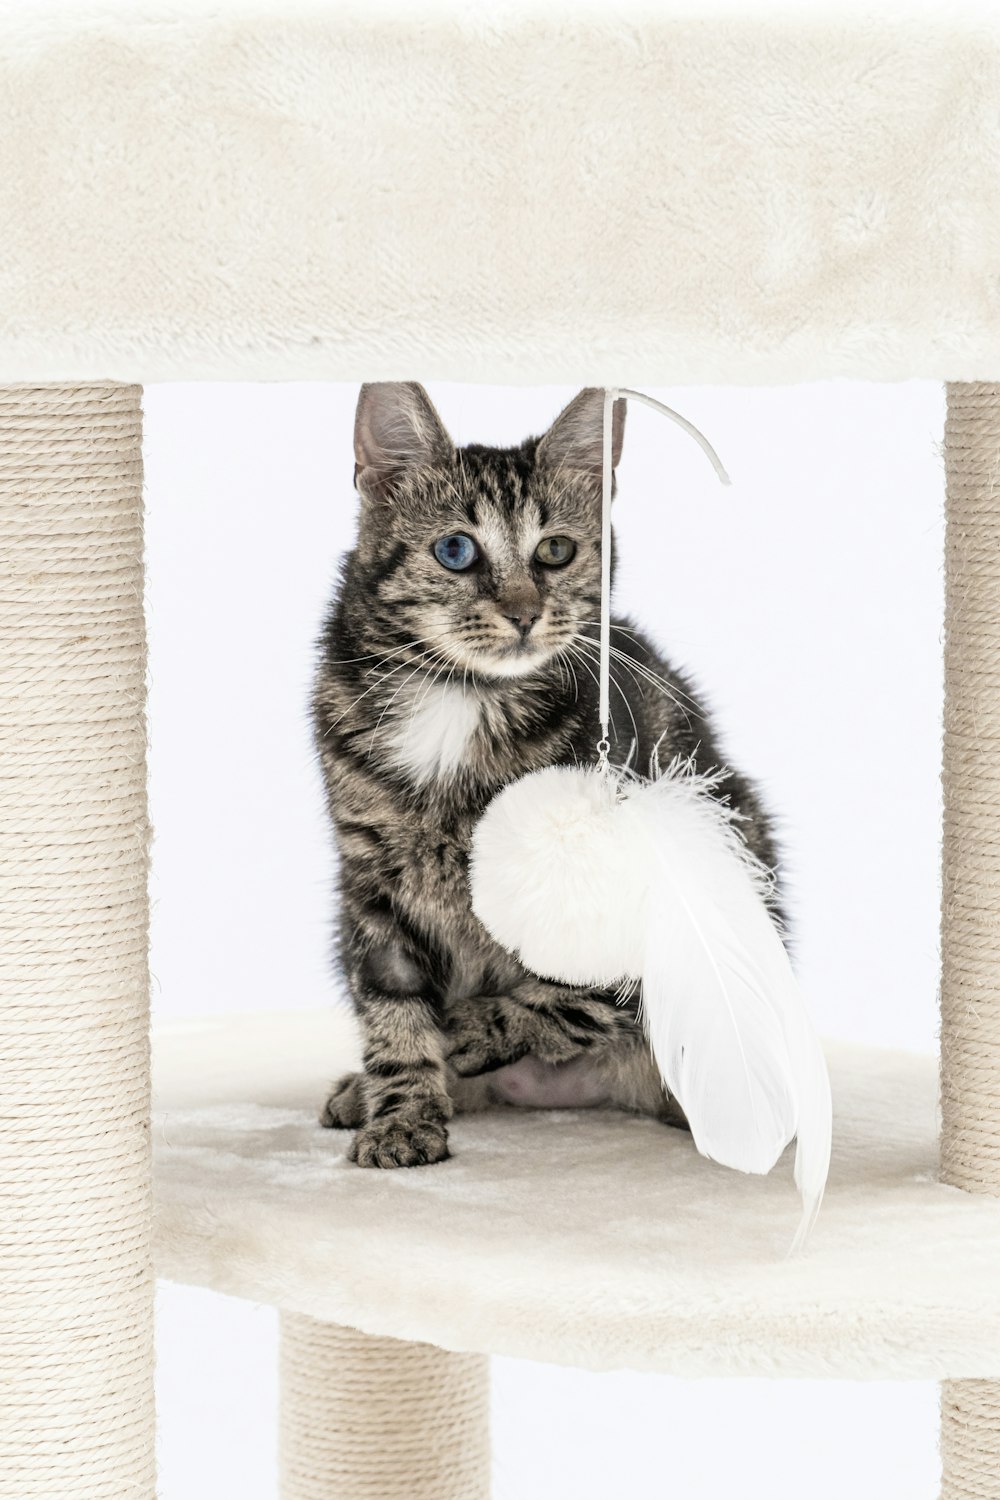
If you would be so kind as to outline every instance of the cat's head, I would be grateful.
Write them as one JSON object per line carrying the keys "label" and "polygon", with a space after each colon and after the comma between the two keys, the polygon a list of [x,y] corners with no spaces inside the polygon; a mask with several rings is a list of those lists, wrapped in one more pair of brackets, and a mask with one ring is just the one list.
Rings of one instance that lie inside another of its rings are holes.
{"label": "cat's head", "polygon": [[[397,640],[409,639],[428,654],[428,662],[499,679],[527,675],[570,646],[585,623],[597,621],[600,602],[601,471],[604,392],[596,387],[582,390],[543,436],[507,450],[480,446],[455,447],[422,386],[415,383],[376,383],[362,386],[355,424],[356,483],[362,500],[357,555],[365,574],[373,608]],[[619,462],[626,404],[617,401],[613,421],[613,463]]]}

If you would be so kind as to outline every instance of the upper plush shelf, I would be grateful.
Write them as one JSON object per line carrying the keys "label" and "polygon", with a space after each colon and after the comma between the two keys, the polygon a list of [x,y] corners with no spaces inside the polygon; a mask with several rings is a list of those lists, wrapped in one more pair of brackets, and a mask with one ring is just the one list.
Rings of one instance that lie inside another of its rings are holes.
{"label": "upper plush shelf", "polygon": [[988,6],[860,5],[831,1],[825,18],[785,4],[571,3],[326,4],[301,0],[83,0],[73,5],[17,0],[0,17],[0,381],[419,378],[612,383],[781,382],[822,377],[1000,379],[1000,13]]}
{"label": "upper plush shelf", "polygon": [[165,1030],[154,1044],[156,1257],[159,1274],[385,1335],[596,1369],[660,1370],[681,1376],[724,1375],[866,1378],[1000,1377],[1000,1201],[940,1185],[937,1176],[936,1068],[932,1059],[837,1045],[829,1049],[835,1108],[834,1154],[826,1202],[805,1254],[785,1258],[800,1213],[788,1156],[768,1178],[742,1176],[699,1157],[687,1133],[621,1113],[501,1111],[456,1119],[451,1125],[452,1160],[437,1166],[387,1172],[359,1169],[345,1159],[349,1133],[322,1130],[315,1121],[326,1086],[357,1059],[351,1017],[330,1012],[197,1020]]}

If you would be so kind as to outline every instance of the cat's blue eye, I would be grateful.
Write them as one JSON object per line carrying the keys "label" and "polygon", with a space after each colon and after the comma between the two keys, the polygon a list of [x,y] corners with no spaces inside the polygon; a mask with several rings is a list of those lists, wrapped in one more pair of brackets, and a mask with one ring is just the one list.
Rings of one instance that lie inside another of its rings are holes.
{"label": "cat's blue eye", "polygon": [[472,538],[462,533],[456,533],[440,538],[433,546],[434,555],[440,564],[451,571],[464,571],[471,567],[479,557],[479,550]]}
{"label": "cat's blue eye", "polygon": [[536,548],[535,555],[536,560],[547,567],[562,567],[572,560],[576,552],[576,544],[572,539],[561,536],[554,536],[543,539]]}

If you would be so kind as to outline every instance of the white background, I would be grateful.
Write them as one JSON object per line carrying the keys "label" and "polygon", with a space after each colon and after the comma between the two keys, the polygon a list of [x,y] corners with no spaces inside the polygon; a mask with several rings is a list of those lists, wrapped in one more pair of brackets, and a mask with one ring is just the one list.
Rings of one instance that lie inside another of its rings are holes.
{"label": "white background", "polygon": [[[942,569],[941,390],[938,386],[837,383],[768,390],[726,388],[652,391],[702,426],[729,467],[735,486],[722,490],[698,449],[665,419],[637,405],[630,410],[616,511],[621,563],[616,598],[695,677],[717,712],[730,756],[760,780],[783,830],[799,971],[824,1033],[926,1051],[935,1047]],[[340,553],[350,545],[355,514],[351,435],[356,388],[338,385],[154,385],[146,394],[152,809],[157,831],[154,871],[154,1004],[158,1015],[326,1006],[337,999],[327,960],[332,860],[306,718],[313,645]],[[925,1385],[705,1381],[690,1385],[660,1377],[598,1376],[498,1360],[495,1367],[496,1500],[601,1500],[631,1493],[688,1500],[843,1500],[930,1500],[936,1493],[936,1388]],[[275,1314],[193,1289],[163,1287],[160,1298],[159,1371],[162,1500],[274,1500]],[[455,441],[508,442],[545,427],[573,390],[429,386]]]}

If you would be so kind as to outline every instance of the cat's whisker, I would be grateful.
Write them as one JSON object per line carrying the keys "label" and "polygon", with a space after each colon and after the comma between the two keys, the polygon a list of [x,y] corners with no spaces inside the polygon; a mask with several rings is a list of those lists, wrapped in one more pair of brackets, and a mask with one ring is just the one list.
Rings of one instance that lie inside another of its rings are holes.
{"label": "cat's whisker", "polygon": [[[443,685],[443,690],[446,690],[452,682],[458,669],[459,663],[455,662],[448,674]],[[464,689],[463,691],[463,698],[464,696]]]}
{"label": "cat's whisker", "polygon": [[[632,724],[634,736],[632,742],[632,746],[625,764],[626,769],[631,760],[633,755],[638,753],[639,733],[635,717],[627,695],[615,675],[613,662],[609,666],[609,678],[621,696]],[[599,657],[595,664],[599,665]]]}
{"label": "cat's whisker", "polygon": [[[422,647],[424,652],[432,649],[429,640],[423,640],[420,636],[416,636],[411,640],[405,640],[402,646],[398,646],[385,654],[384,660],[390,660],[398,655],[403,651],[419,651]],[[383,664],[376,661],[375,666],[366,667],[363,675],[370,676]],[[418,657],[412,657],[411,660],[418,660]]]}
{"label": "cat's whisker", "polygon": [[684,704],[678,701],[668,688],[652,677],[645,678],[635,670],[636,664],[628,658],[617,660],[617,665],[626,669],[641,692],[643,683],[669,700],[687,720],[690,725],[691,719],[690,712]]}
{"label": "cat's whisker", "polygon": [[650,686],[670,699],[691,724],[691,707],[698,713],[702,712],[693,700],[689,698],[690,708],[680,700],[672,686],[641,663],[637,662],[626,654],[612,648],[612,656],[623,666],[630,670],[634,678],[644,680]]}
{"label": "cat's whisker", "polygon": [[[379,729],[387,714],[401,693],[413,679],[418,672],[427,668],[428,663],[423,659],[416,664],[411,672],[395,690],[380,714],[372,733],[368,751],[368,758],[370,758],[374,748],[375,739]],[[430,657],[432,662],[439,653],[438,648],[433,648],[422,654],[425,658]]]}
{"label": "cat's whisker", "polygon": [[[411,732],[417,711],[424,702],[448,664],[449,658],[445,657],[443,661],[432,674],[428,673],[427,681],[415,692],[409,716],[407,733]],[[452,670],[456,669],[458,664],[456,662]],[[439,656],[444,653],[439,651]]]}
{"label": "cat's whisker", "polygon": [[624,765],[626,770],[632,761],[633,757],[638,755],[639,739],[639,731],[633,711],[627,695],[615,675],[613,666],[609,670],[610,680],[620,693],[633,727],[633,741]]}
{"label": "cat's whisker", "polygon": [[466,661],[463,671],[463,700],[466,696],[467,682],[471,677],[471,688],[474,694],[478,692],[475,667],[470,662]]}
{"label": "cat's whisker", "polygon": [[574,702],[579,702],[579,684],[571,656],[569,651],[564,648],[557,653],[557,657],[561,665],[565,663],[566,670],[569,676],[571,676],[574,690]]}
{"label": "cat's whisker", "polygon": [[[410,661],[402,661],[383,674],[357,697],[341,714],[331,721],[324,734],[324,739],[345,718],[352,713],[361,701],[399,671],[412,664]],[[422,657],[429,653],[421,653]]]}
{"label": "cat's whisker", "polygon": [[[636,721],[628,697],[615,674],[614,663],[609,663],[609,679],[622,698],[631,721],[634,733],[632,744],[637,751],[639,736]],[[589,659],[595,667],[599,667],[599,655],[591,655]],[[578,640],[577,649],[582,650],[582,646]],[[629,760],[631,760],[632,751],[630,751]]]}
{"label": "cat's whisker", "polygon": [[324,658],[332,665],[343,665],[354,664],[375,659],[377,656],[381,660],[385,660],[385,653],[374,652],[351,658]]}
{"label": "cat's whisker", "polygon": [[574,701],[579,701],[579,683],[576,674],[571,655],[567,651],[566,656],[567,667],[573,678],[574,688]]}
{"label": "cat's whisker", "polygon": [[[589,660],[580,649],[579,645],[577,644],[568,648],[575,653],[578,653],[578,658],[581,664],[589,674],[599,692],[599,680]],[[609,708],[609,723],[612,731],[617,739],[617,730],[615,724],[613,714]]]}
{"label": "cat's whisker", "polygon": [[[638,683],[643,681],[667,698],[683,713],[690,723],[690,711],[686,705],[681,702],[673,685],[627,654],[611,645],[610,656],[629,672]],[[599,653],[599,643],[586,636],[577,635],[575,639],[590,646],[592,650]],[[689,702],[696,712],[701,712],[694,700],[689,698]]]}
{"label": "cat's whisker", "polygon": [[[671,692],[671,696],[678,695],[686,699],[693,710],[699,714],[703,713],[703,708],[696,699],[675,684],[667,684],[664,679],[657,677],[657,681]],[[656,677],[645,664],[628,655],[612,645],[610,650],[615,651],[632,665],[648,672],[651,676]],[[611,623],[611,631],[618,631],[627,635],[636,640],[642,639],[639,633],[617,624]],[[577,622],[583,625],[588,625],[599,629],[601,623],[597,620],[584,619]],[[597,638],[585,637],[595,645],[599,645]]]}
{"label": "cat's whisker", "polygon": [[403,652],[421,647],[427,647],[428,643],[420,639],[416,639],[405,643],[401,646],[387,653],[381,662],[376,663],[373,667],[366,669],[365,675],[371,675],[377,671],[379,666],[401,654]]}
{"label": "cat's whisker", "polygon": [[373,683],[353,700],[343,712],[330,722],[324,732],[324,738],[328,737],[332,730],[357,707],[359,703],[390,677],[410,664],[404,661],[393,668]]}
{"label": "cat's whisker", "polygon": [[662,693],[679,707],[681,706],[670,684],[658,677],[632,658],[612,647],[610,653],[613,660],[628,669],[637,682],[644,681],[649,685]]}
{"label": "cat's whisker", "polygon": [[[431,648],[422,654],[422,658],[394,692],[380,714],[372,733],[366,758],[370,759],[374,750],[375,740],[384,719],[400,695],[420,672],[429,672],[430,669],[443,654],[441,647]],[[410,722],[416,710],[416,702],[411,707]],[[427,689],[418,689],[417,699]]]}
{"label": "cat's whisker", "polygon": [[370,661],[378,658],[376,665],[392,658],[413,646],[426,644],[424,642],[417,640],[405,642],[399,646],[387,652],[374,652],[351,658],[328,658],[329,665],[342,665],[355,664],[365,661]]}

